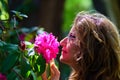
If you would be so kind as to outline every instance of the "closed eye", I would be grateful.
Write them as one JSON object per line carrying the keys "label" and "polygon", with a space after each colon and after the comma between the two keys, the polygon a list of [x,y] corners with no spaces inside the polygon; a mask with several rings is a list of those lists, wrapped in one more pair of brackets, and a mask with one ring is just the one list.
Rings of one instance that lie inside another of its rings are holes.
{"label": "closed eye", "polygon": [[68,37],[70,39],[75,39],[77,37],[72,34],[69,34]]}

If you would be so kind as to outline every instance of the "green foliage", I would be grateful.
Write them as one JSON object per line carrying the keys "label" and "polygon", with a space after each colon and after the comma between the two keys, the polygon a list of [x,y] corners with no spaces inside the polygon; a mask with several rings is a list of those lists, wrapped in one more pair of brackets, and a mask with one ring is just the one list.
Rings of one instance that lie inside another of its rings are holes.
{"label": "green foliage", "polygon": [[5,20],[9,19],[8,8],[7,4],[8,6],[8,4],[7,0],[0,0],[0,20]]}
{"label": "green foliage", "polygon": [[24,18],[28,18],[28,16],[24,14],[23,14],[20,12],[12,10],[11,12],[13,12],[18,18],[22,20]]}
{"label": "green foliage", "polygon": [[[7,77],[8,80],[35,80],[39,79],[41,80],[41,77],[39,77],[45,70],[46,66],[46,62],[43,58],[42,55],[35,53],[34,49],[34,45],[32,41],[36,35],[37,32],[42,32],[41,29],[35,28],[37,27],[29,28],[17,28],[16,26],[18,22],[17,23],[16,17],[20,19],[26,18],[28,17],[24,14],[19,13],[21,12],[16,11],[12,11],[14,14],[13,19],[9,19],[12,21],[5,22],[0,20],[1,21],[0,26],[1,29],[0,30],[1,31],[0,42],[0,73],[4,73]],[[7,27],[4,25],[9,25],[11,26],[8,27]],[[19,35],[23,35],[22,37]],[[22,39],[23,37],[23,41]],[[28,41],[25,41],[26,40]]]}
{"label": "green foliage", "polygon": [[45,61],[42,57],[43,56],[39,56],[37,59],[37,60],[34,66],[36,72],[39,72],[38,76],[39,75],[40,75],[44,72],[46,67],[44,66],[46,66]]}
{"label": "green foliage", "polygon": [[[33,12],[37,9],[39,8],[34,2],[34,0],[22,0],[22,4],[21,5],[16,7],[16,10],[26,14]],[[12,1],[13,0],[11,0],[11,1]]]}
{"label": "green foliage", "polygon": [[31,67],[28,61],[29,60],[27,60],[24,58],[22,58],[20,62],[21,70],[21,75],[26,78],[29,77],[30,73]]}
{"label": "green foliage", "polygon": [[[35,54],[32,56],[30,56],[26,53],[29,51],[23,52],[20,50],[18,45],[14,44],[7,43],[3,41],[0,41],[0,60],[1,58],[0,63],[0,73],[5,73],[3,74],[7,75],[7,79],[9,80],[20,79],[18,78],[23,79],[28,79],[32,78],[29,76],[33,76],[31,77],[35,79],[34,80],[38,79],[37,78],[37,75],[39,75],[39,76],[45,71],[46,63],[44,59],[43,59],[41,55]],[[32,43],[28,48],[32,48],[33,47]]]}
{"label": "green foliage", "polygon": [[15,64],[18,60],[19,56],[19,54],[17,53],[11,53],[10,55],[9,53],[2,63],[1,70],[2,73],[4,73],[11,69]]}
{"label": "green foliage", "polygon": [[63,35],[66,35],[70,29],[72,25],[73,21],[75,17],[78,12],[92,9],[92,0],[73,0],[69,1],[71,0],[66,0],[64,10],[63,20],[64,19],[63,23],[64,21],[62,29],[63,33]]}

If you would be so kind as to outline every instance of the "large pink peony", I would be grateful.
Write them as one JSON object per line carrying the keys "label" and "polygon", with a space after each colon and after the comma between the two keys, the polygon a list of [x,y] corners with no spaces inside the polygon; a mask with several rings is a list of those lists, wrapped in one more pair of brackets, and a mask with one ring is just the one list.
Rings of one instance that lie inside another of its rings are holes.
{"label": "large pink peony", "polygon": [[45,59],[48,64],[50,61],[51,60],[54,58],[56,58],[57,53],[58,54],[59,50],[58,46],[59,48],[59,43],[55,37],[52,33],[49,34],[45,33],[41,33],[43,34],[39,34],[35,39],[35,44],[34,42],[35,49],[38,54],[42,54],[42,55]]}

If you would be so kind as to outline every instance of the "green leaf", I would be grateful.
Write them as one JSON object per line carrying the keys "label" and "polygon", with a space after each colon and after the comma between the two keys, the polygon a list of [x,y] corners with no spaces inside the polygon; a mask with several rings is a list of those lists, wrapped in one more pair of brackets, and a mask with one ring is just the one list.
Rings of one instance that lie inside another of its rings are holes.
{"label": "green leaf", "polygon": [[4,41],[0,41],[0,47],[3,47],[6,43]]}
{"label": "green leaf", "polygon": [[25,41],[29,41],[33,38],[33,34],[27,34],[25,37]]}
{"label": "green leaf", "polygon": [[18,45],[14,44],[12,44],[8,43],[8,44],[4,46],[6,50],[11,50],[15,51],[18,50]]}
{"label": "green leaf", "polygon": [[31,67],[28,61],[26,61],[28,60],[23,58],[21,62],[21,75],[26,78],[29,77],[30,73]]}
{"label": "green leaf", "polygon": [[17,51],[18,50],[18,46],[14,44],[7,43],[3,41],[0,41],[0,49],[1,53],[9,52],[13,51]]}
{"label": "green leaf", "polygon": [[18,18],[22,20],[24,18],[28,18],[28,16],[24,14],[20,14],[22,13],[14,10],[10,11],[13,12]]}
{"label": "green leaf", "polygon": [[40,55],[37,60],[37,64],[40,65],[40,70],[39,75],[41,75],[45,70],[46,66],[46,62],[44,58],[43,59],[42,55]]}
{"label": "green leaf", "polygon": [[28,18],[28,16],[24,14],[20,14],[19,16],[26,18]]}
{"label": "green leaf", "polygon": [[40,75],[44,72],[46,67],[46,63],[45,58],[44,60],[41,54],[37,59],[37,60],[34,66],[35,70],[36,72],[37,70],[38,75]]}
{"label": "green leaf", "polygon": [[42,80],[42,77],[41,76],[37,76],[37,80]]}
{"label": "green leaf", "polygon": [[36,80],[36,74],[32,71],[31,70],[31,74],[33,78],[33,80]]}
{"label": "green leaf", "polygon": [[15,80],[16,76],[17,77],[16,73],[12,72],[8,74],[7,77],[8,80]]}
{"label": "green leaf", "polygon": [[0,20],[8,20],[9,19],[8,8],[8,0],[0,0]]}
{"label": "green leaf", "polygon": [[36,72],[38,70],[37,65],[38,64],[34,64],[34,72]]}
{"label": "green leaf", "polygon": [[2,65],[1,69],[3,70],[1,70],[3,73],[9,70],[14,66],[17,61],[19,57],[19,54],[17,53],[12,53],[14,54],[9,54],[3,62]]}

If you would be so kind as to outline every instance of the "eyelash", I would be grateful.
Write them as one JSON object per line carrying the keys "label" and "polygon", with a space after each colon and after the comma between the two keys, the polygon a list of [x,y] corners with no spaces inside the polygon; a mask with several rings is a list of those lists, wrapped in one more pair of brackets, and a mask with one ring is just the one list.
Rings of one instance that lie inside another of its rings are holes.
{"label": "eyelash", "polygon": [[72,39],[77,38],[73,35],[72,34],[68,35],[69,40],[70,39]]}

